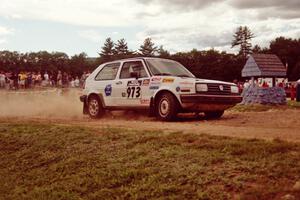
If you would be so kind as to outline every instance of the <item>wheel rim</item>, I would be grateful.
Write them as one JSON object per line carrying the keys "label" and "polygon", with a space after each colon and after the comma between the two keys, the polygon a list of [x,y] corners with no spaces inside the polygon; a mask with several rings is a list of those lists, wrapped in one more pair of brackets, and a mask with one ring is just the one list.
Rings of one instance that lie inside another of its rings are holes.
{"label": "wheel rim", "polygon": [[166,99],[162,99],[160,102],[159,107],[159,111],[160,115],[164,117],[168,115],[169,113],[169,107],[170,109],[169,101]]}
{"label": "wheel rim", "polygon": [[92,99],[89,103],[89,112],[92,116],[96,116],[98,114],[99,110],[99,104],[97,100],[96,99]]}

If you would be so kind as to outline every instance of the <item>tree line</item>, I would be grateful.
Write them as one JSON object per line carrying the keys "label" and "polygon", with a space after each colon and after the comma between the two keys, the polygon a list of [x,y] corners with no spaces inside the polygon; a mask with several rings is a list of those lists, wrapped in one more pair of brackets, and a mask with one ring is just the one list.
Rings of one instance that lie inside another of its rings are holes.
{"label": "tree line", "polygon": [[130,57],[145,56],[165,58],[176,60],[185,66],[197,77],[201,78],[216,79],[228,81],[233,81],[234,79],[241,80],[241,71],[246,61],[247,55],[253,53],[269,53],[276,54],[288,68],[288,78],[291,80],[296,80],[300,78],[300,39],[296,39],[281,37],[276,38],[270,42],[269,47],[262,48],[256,44],[253,48],[251,44],[251,39],[255,37],[248,27],[237,27],[237,29],[233,36],[232,47],[239,46],[240,50],[238,54],[234,54],[223,51],[218,51],[213,49],[202,51],[196,49],[186,52],[179,52],[172,54],[162,46],[158,46],[153,42],[151,38],[146,38],[137,51],[130,50],[125,39],[120,39],[115,42],[110,38],[106,39],[103,45],[100,49],[98,58],[92,59],[87,57],[86,53],[82,53],[70,57],[66,54],[61,52],[54,52],[50,53],[45,51],[25,53],[6,51],[0,51],[0,70],[11,71],[46,71],[50,72],[59,70],[67,72],[73,75],[80,75],[85,71],[94,69],[100,64],[106,62]]}

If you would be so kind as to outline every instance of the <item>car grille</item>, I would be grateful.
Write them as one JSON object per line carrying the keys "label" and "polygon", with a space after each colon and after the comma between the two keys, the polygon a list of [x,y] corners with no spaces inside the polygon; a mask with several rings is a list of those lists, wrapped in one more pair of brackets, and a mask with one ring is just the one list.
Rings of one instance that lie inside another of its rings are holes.
{"label": "car grille", "polygon": [[[231,90],[231,86],[229,85],[223,84],[210,83],[206,84],[208,85],[208,91],[206,92],[199,92],[197,93],[212,95],[232,95]],[[223,89],[222,91],[220,87],[223,87]]]}

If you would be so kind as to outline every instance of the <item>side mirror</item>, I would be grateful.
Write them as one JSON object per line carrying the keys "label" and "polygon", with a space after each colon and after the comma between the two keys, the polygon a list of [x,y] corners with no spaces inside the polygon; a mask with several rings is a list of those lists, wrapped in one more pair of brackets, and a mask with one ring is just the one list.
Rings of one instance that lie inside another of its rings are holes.
{"label": "side mirror", "polygon": [[137,72],[131,72],[130,75],[131,78],[135,78],[138,79],[139,77]]}

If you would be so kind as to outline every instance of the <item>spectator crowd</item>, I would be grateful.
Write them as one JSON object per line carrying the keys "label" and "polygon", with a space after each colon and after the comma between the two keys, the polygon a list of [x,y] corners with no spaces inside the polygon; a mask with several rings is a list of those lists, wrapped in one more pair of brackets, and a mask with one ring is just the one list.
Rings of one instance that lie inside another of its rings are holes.
{"label": "spectator crowd", "polygon": [[73,76],[65,72],[60,71],[56,72],[48,73],[47,71],[43,72],[32,72],[22,71],[18,73],[10,72],[0,71],[0,89],[14,90],[23,89],[33,89],[41,87],[57,87],[66,88],[64,87],[78,88],[83,87],[85,80],[89,76],[90,72],[85,72],[80,76]]}

